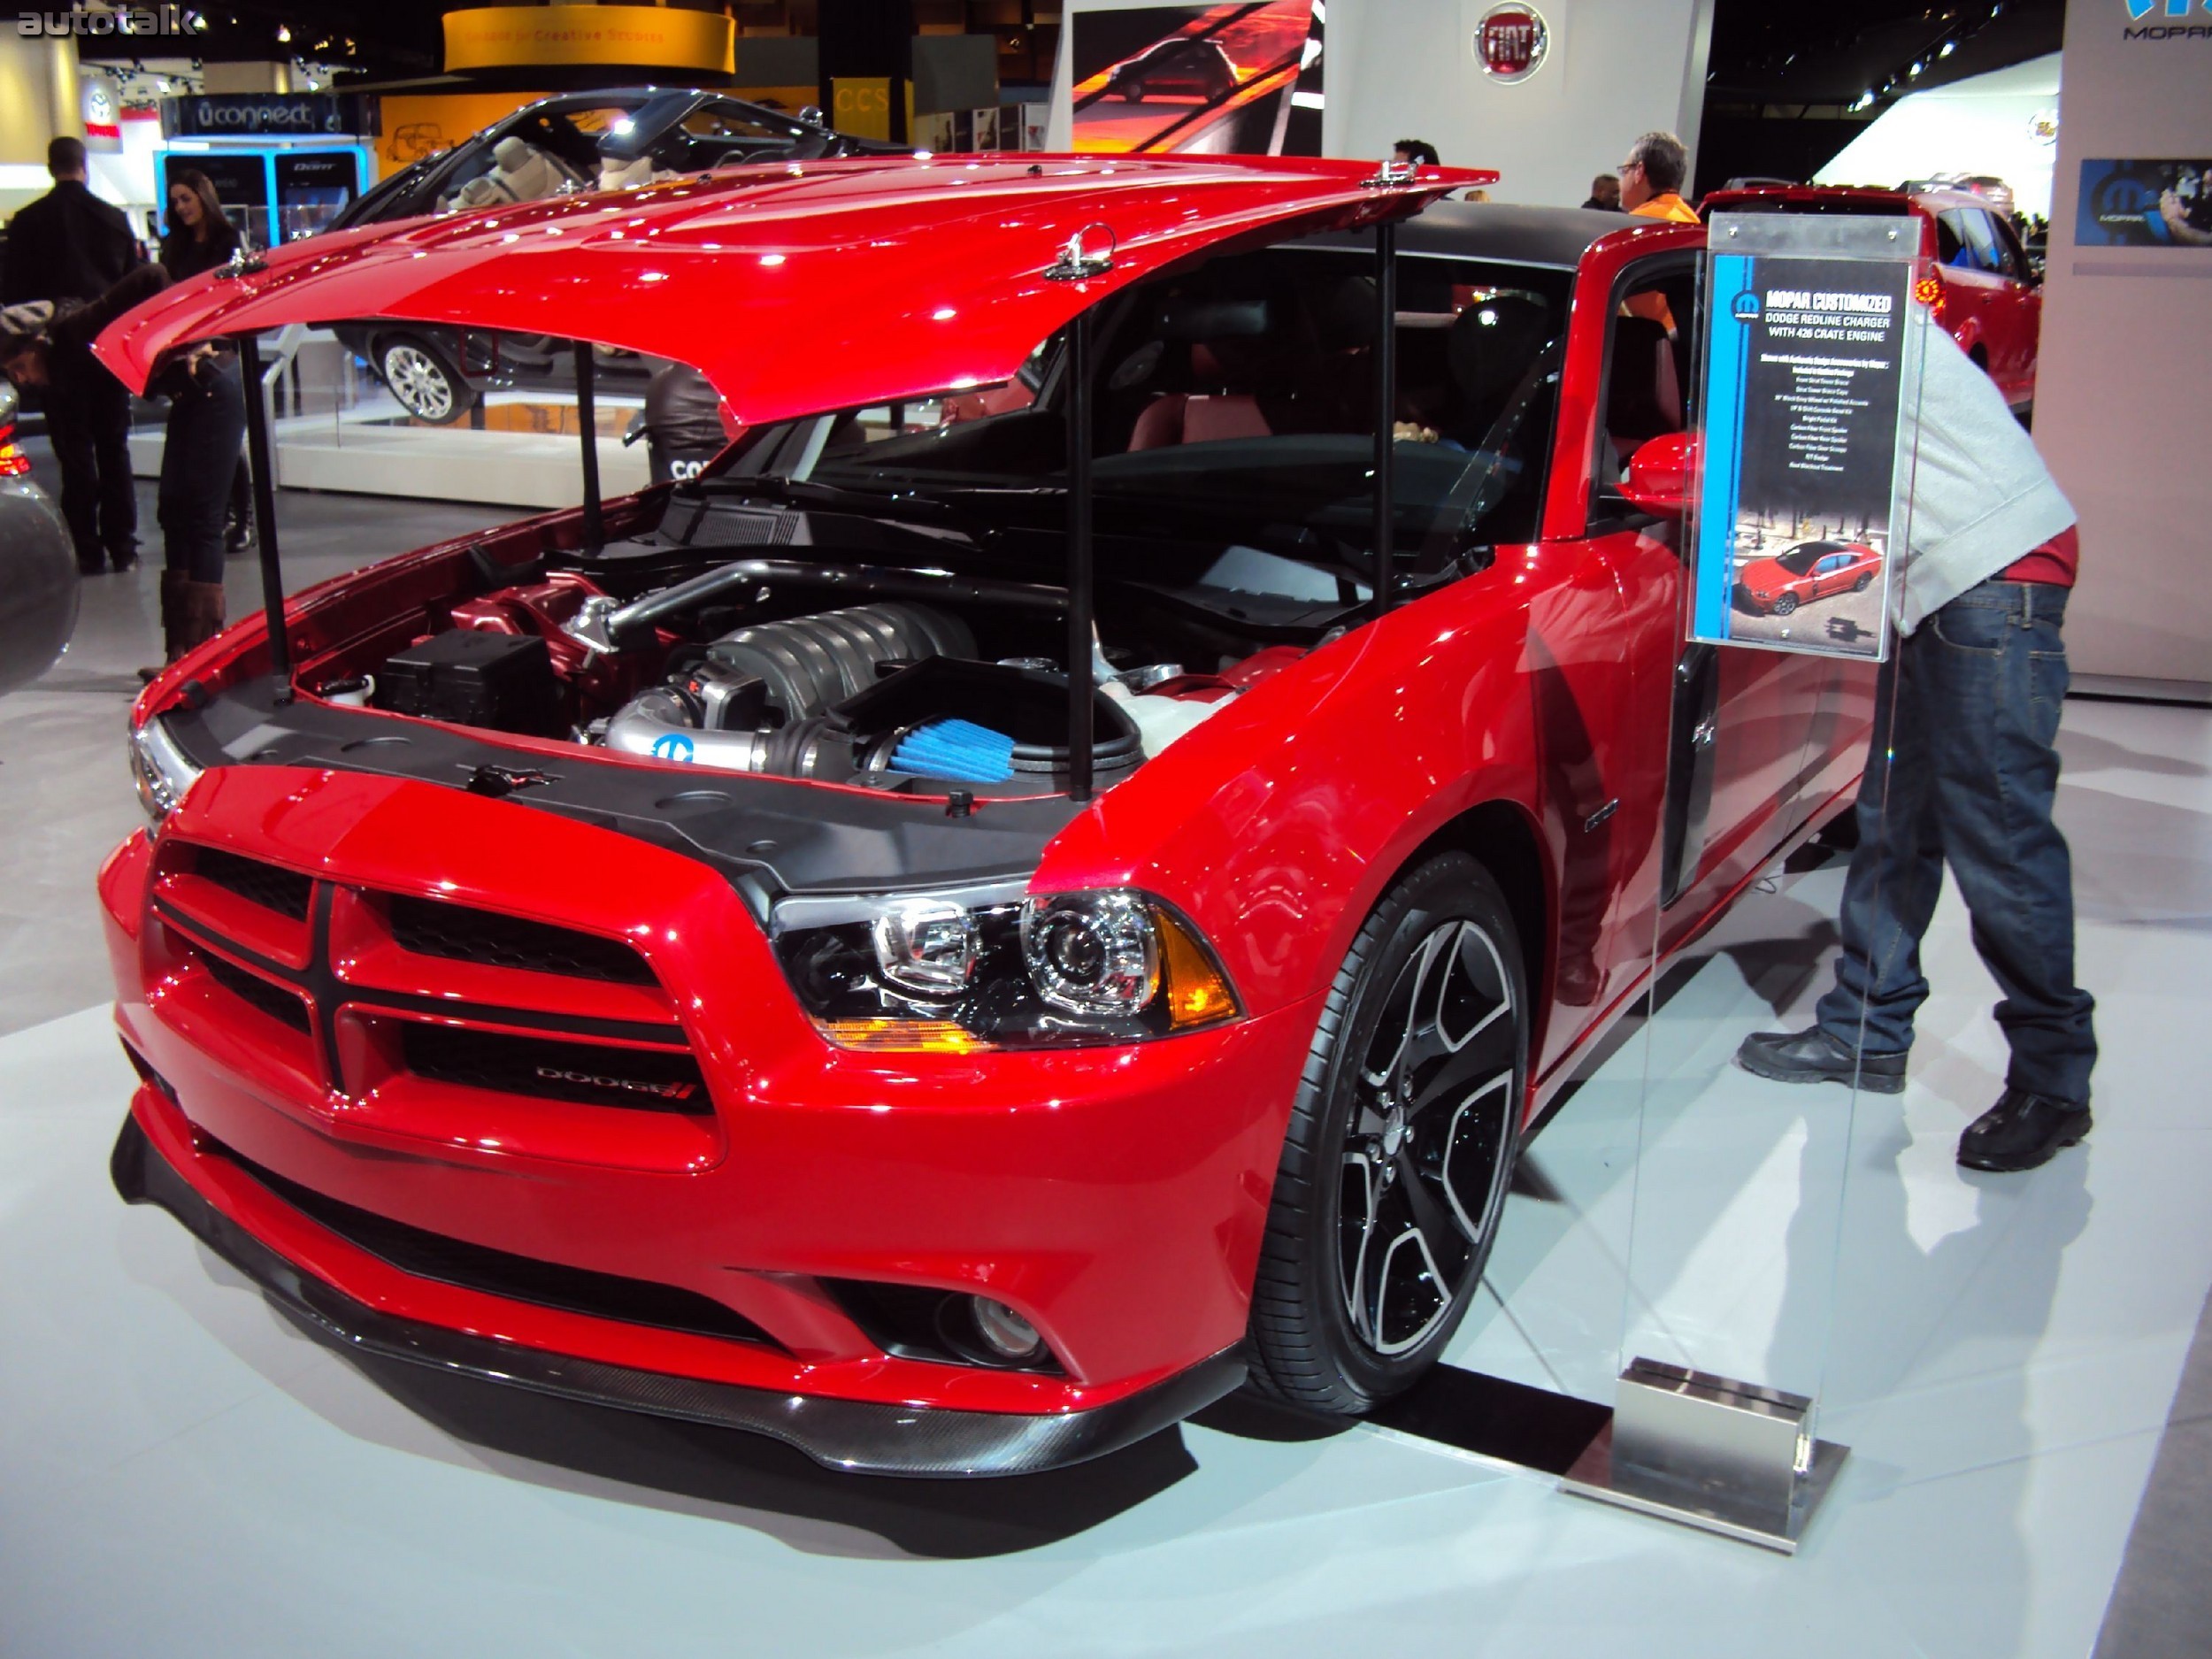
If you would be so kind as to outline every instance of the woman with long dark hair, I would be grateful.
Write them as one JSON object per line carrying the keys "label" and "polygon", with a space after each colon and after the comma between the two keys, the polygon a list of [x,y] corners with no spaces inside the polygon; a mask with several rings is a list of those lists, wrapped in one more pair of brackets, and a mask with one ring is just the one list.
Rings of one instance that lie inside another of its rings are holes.
{"label": "woman with long dark hair", "polygon": [[[168,227],[160,242],[159,263],[175,282],[227,265],[243,247],[243,237],[229,219],[211,177],[198,169],[185,168],[169,174]],[[250,540],[251,488],[249,465],[242,453],[231,474],[223,528],[224,551],[241,552]]]}
{"label": "woman with long dark hair", "polygon": [[160,241],[159,262],[175,282],[227,264],[242,245],[242,237],[226,213],[211,179],[198,169],[181,169],[169,175],[167,230]]}

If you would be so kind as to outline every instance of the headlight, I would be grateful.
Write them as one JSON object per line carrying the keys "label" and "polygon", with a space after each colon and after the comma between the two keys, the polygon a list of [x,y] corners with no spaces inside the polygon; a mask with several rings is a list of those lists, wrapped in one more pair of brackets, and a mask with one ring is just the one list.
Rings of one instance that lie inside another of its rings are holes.
{"label": "headlight", "polygon": [[995,1048],[1121,1043],[1186,1032],[1235,1017],[1240,1010],[1225,976],[1194,928],[1164,902],[1140,891],[1119,889],[1033,896],[1001,888],[872,899],[792,898],[777,906],[772,924],[775,951],[798,997],[825,1036],[844,1047],[872,1050],[963,1052]]}
{"label": "headlight", "polygon": [[161,716],[150,718],[130,734],[128,753],[140,800],[151,820],[158,826],[181,802],[192,784],[202,775],[202,770],[180,748]]}

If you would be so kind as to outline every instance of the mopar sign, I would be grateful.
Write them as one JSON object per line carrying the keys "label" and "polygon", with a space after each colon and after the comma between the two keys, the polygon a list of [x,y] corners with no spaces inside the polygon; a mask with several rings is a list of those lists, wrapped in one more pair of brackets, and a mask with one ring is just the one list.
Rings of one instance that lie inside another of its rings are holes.
{"label": "mopar sign", "polygon": [[357,96],[246,94],[239,95],[204,95],[167,98],[160,101],[165,137],[242,136],[311,136],[373,134],[377,128],[367,101]]}
{"label": "mopar sign", "polygon": [[[2128,15],[2135,26],[2123,27],[2124,40],[2156,42],[2191,40],[2212,40],[2212,0],[2124,0]],[[2197,13],[2195,21],[2190,21],[2193,13]]]}
{"label": "mopar sign", "polygon": [[1516,84],[1531,77],[1543,63],[1549,46],[1549,27],[1532,6],[1506,3],[1491,8],[1479,19],[1472,44],[1477,59],[1486,77],[1504,84]]}

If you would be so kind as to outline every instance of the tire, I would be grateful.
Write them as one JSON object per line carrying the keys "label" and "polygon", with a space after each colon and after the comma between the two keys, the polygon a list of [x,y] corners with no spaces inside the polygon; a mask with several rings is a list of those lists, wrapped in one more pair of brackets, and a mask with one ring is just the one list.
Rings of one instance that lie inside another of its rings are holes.
{"label": "tire", "polygon": [[1794,594],[1785,592],[1777,597],[1770,613],[1778,617],[1786,617],[1792,614],[1799,608],[1800,601]]}
{"label": "tire", "polygon": [[1872,579],[1870,572],[1863,572],[1854,582],[1852,590],[1855,594],[1865,592],[1870,586]]}
{"label": "tire", "polygon": [[402,406],[418,419],[436,425],[450,424],[465,416],[477,400],[477,389],[439,347],[419,335],[386,335],[377,342],[375,359],[378,375]]}
{"label": "tire", "polygon": [[1436,1363],[1471,1304],[1494,1240],[1518,1143],[1526,1079],[1529,1007],[1521,949],[1507,903],[1490,873],[1470,855],[1452,851],[1428,861],[1397,881],[1366,920],[1332,983],[1297,1089],[1262,1248],[1250,1317],[1250,1386],[1263,1394],[1331,1416],[1358,1417],[1414,1386]]}

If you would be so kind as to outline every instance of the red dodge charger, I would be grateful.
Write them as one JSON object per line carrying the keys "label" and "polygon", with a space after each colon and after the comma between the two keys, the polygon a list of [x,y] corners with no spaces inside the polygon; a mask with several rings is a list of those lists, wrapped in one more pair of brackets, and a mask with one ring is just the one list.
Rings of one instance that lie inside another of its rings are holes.
{"label": "red dodge charger", "polygon": [[1782,554],[1746,562],[1737,572],[1738,603],[1752,611],[1788,617],[1804,603],[1845,593],[1863,592],[1880,576],[1883,556],[1874,549],[1857,543],[1817,540],[1799,543]]}
{"label": "red dodge charger", "polygon": [[131,750],[152,824],[112,854],[98,882],[137,1088],[112,1164],[123,1195],[164,1206],[303,1324],[344,1344],[538,1390],[772,1434],[837,1469],[913,1474],[1010,1474],[1098,1455],[1245,1384],[1318,1411],[1358,1415],[1413,1384],[1439,1356],[1477,1290],[1519,1146],[1663,958],[1848,801],[1871,716],[1872,669],[1818,657],[1683,647],[1684,342],[1623,305],[1640,294],[1694,316],[1701,227],[1435,200],[1486,176],[1379,174],[1341,162],[1016,158],[805,162],[319,237],[170,291],[118,324],[100,349],[132,384],[192,341],[365,316],[565,336],[691,362],[715,383],[741,435],[701,477],[395,557],[237,625],[154,681],[134,710]]}

